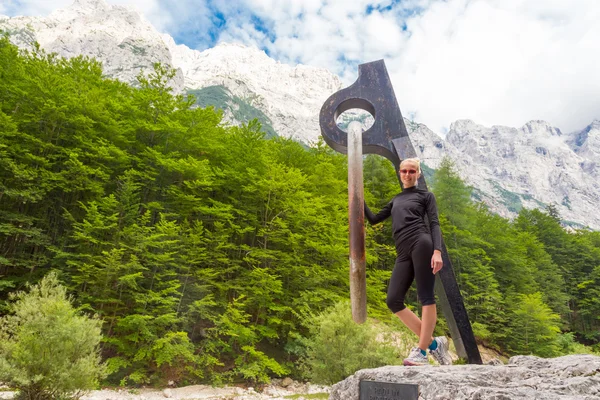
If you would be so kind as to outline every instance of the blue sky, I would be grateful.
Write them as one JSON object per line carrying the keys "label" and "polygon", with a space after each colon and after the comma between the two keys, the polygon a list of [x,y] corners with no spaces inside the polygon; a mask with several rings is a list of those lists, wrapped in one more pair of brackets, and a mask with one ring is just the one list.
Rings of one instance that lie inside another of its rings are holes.
{"label": "blue sky", "polygon": [[[169,33],[178,42],[201,51],[223,41],[258,47],[277,60],[294,65],[299,63],[326,68],[341,77],[346,85],[356,80],[357,64],[384,58],[403,113],[441,133],[456,119],[471,119],[480,124],[521,126],[529,120],[542,119],[567,132],[582,129],[595,119],[600,119],[600,0],[318,0],[286,1],[278,0],[105,0],[110,4],[128,5],[137,9],[160,31]],[[74,0],[0,0],[0,15],[48,15],[52,10],[69,5]]]}

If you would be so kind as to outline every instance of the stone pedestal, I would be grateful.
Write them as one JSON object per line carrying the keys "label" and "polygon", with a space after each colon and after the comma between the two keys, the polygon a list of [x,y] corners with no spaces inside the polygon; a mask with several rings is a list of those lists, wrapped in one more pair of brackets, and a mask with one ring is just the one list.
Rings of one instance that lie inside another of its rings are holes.
{"label": "stone pedestal", "polygon": [[361,380],[413,384],[419,384],[419,400],[438,400],[442,399],[461,400],[508,400],[512,399],[527,400],[600,400],[600,357],[589,355],[573,355],[550,359],[545,359],[532,356],[515,356],[505,365],[477,365],[429,366],[414,367],[392,366],[361,370],[333,386],[329,400],[359,400],[359,385]]}

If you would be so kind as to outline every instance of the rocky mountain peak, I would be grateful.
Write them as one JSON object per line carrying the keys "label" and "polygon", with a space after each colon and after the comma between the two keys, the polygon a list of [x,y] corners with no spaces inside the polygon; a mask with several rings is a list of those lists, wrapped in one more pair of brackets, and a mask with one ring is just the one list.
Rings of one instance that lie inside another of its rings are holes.
{"label": "rocky mountain peak", "polygon": [[446,136],[446,141],[452,144],[471,142],[477,142],[477,138],[484,136],[485,137],[488,133],[489,128],[485,128],[484,126],[480,125],[469,119],[462,119],[451,123],[450,128]]}
{"label": "rocky mountain peak", "polygon": [[587,133],[587,137],[600,137],[600,120],[595,120],[582,131]]}
{"label": "rocky mountain peak", "polygon": [[481,125],[479,125],[473,121],[469,119],[459,119],[452,123],[451,123],[449,131],[460,132],[468,131],[473,129],[474,128],[476,129],[481,127]]}
{"label": "rocky mountain peak", "polygon": [[75,0],[69,8],[72,10],[77,10],[88,13],[91,13],[99,11],[107,11],[110,7],[105,0]]}
{"label": "rocky mountain peak", "polygon": [[173,56],[173,65],[184,72],[186,90],[190,90],[216,86],[226,88],[231,95],[262,111],[269,120],[269,123],[279,135],[305,142],[312,142],[317,140],[319,136],[318,112],[326,98],[341,87],[341,79],[325,69],[299,65],[293,66],[276,61],[268,56],[264,51],[254,47],[233,43],[221,43],[214,47],[203,51],[193,50],[184,45],[178,45],[167,35],[162,35],[163,40]]}
{"label": "rocky mountain peak", "polygon": [[562,136],[562,132],[558,128],[551,126],[548,122],[541,120],[533,120],[528,122],[521,128],[521,132],[530,134],[534,133],[538,135],[553,136]]}
{"label": "rocky mountain peak", "polygon": [[583,130],[572,133],[567,140],[567,142],[572,149],[576,152],[580,152],[584,149],[587,150],[591,147],[595,148],[597,147],[593,153],[600,154],[600,147],[597,145],[600,145],[600,120],[595,120]]}
{"label": "rocky mountain peak", "polygon": [[[77,0],[69,7],[55,11],[47,17],[18,17],[0,20],[0,29],[8,31],[11,36],[11,41],[21,47],[31,47],[34,42],[38,42],[42,48],[48,52],[54,52],[66,58],[81,55],[93,57],[102,62],[105,74],[118,79],[135,85],[140,72],[147,73],[153,70],[153,64],[157,62],[166,65],[172,65],[172,56],[157,30],[136,11],[122,6],[110,5],[104,0]],[[176,92],[183,89],[183,76],[180,70],[174,80],[170,83]]]}
{"label": "rocky mountain peak", "polygon": [[69,6],[63,9],[58,9],[54,11],[48,16],[47,20],[58,23],[63,22],[63,23],[72,21],[83,18],[93,18],[98,14],[103,14],[110,13],[117,6],[111,6],[104,0],[74,0],[74,2]]}

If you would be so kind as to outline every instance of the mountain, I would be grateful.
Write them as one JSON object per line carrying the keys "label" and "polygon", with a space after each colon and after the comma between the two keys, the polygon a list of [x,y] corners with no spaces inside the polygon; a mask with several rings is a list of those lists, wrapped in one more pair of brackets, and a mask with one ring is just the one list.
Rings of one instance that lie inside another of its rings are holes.
{"label": "mountain", "polygon": [[[565,135],[558,129],[543,121],[530,121],[520,128],[500,126],[485,127],[468,120],[463,120],[452,123],[444,144],[448,152],[456,162],[461,176],[474,187],[484,201],[492,206],[494,210],[508,217],[512,216],[522,208],[544,207],[551,204],[556,205],[565,223],[574,227],[592,226],[596,228],[600,227],[600,219],[593,213],[600,198],[600,176],[596,162],[600,144],[594,141],[600,132],[587,128],[581,132]],[[572,137],[582,137],[586,129],[593,133],[580,141],[579,151],[574,151]],[[435,163],[432,159],[431,166],[435,168]]]}
{"label": "mountain", "polygon": [[[342,87],[341,79],[326,70],[302,65],[292,66],[275,61],[259,49],[240,45],[223,43],[202,52],[175,43],[169,35],[161,34],[137,12],[126,7],[109,5],[103,0],[76,0],[69,8],[55,11],[47,17],[0,17],[0,29],[8,31],[13,42],[24,48],[30,48],[36,41],[46,50],[68,58],[80,54],[94,57],[103,63],[105,74],[135,85],[137,74],[151,70],[155,61],[172,66],[177,72],[171,84],[175,92],[195,94],[199,106],[212,105],[223,110],[225,122],[235,124],[258,118],[269,135],[279,135],[310,144],[319,139],[318,111],[327,97]],[[543,207],[554,203],[567,226],[600,228],[600,215],[594,212],[600,200],[600,121],[594,121],[581,131],[565,134],[543,121],[531,121],[519,128],[500,126],[484,127],[466,119],[452,123],[446,137],[442,138],[422,124],[404,120],[417,152],[429,168],[437,168],[444,154],[453,159],[462,178],[474,188],[474,197],[487,203],[493,211],[510,218],[523,207]],[[339,123],[344,124],[349,117],[343,115]]]}
{"label": "mountain", "polygon": [[[263,112],[268,119],[267,123],[280,135],[308,143],[318,140],[320,134],[318,127],[318,113],[323,103],[330,94],[340,89],[342,85],[338,77],[326,70],[302,65],[292,67],[286,64],[282,64],[270,58],[261,50],[236,44],[223,43],[202,52],[190,49],[183,45],[176,45],[173,39],[167,35],[162,36],[173,56],[173,65],[183,71],[186,90],[191,90],[210,87],[220,87],[227,91],[230,96],[242,100],[250,106]],[[225,113],[232,121],[231,114],[237,107],[229,107]]]}
{"label": "mountain", "polygon": [[[0,16],[0,28],[10,34],[11,41],[21,47],[31,48],[34,42],[38,42],[42,48],[68,58],[78,55],[91,56],[102,62],[106,75],[134,84],[136,83],[136,76],[143,71],[151,70],[154,63],[172,64],[172,56],[168,47],[163,41],[160,33],[136,11],[125,7],[109,5],[103,0],[76,0],[69,8],[56,10],[47,17],[32,17],[22,16],[11,18]],[[182,91],[184,84],[183,73],[179,70],[171,85],[177,91]]]}

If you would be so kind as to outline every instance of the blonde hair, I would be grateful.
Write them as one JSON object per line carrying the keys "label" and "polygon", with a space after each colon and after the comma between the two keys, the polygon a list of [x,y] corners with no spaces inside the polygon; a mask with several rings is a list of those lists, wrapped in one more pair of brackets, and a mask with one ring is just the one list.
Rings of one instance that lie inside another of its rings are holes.
{"label": "blonde hair", "polygon": [[402,160],[402,162],[400,164],[400,168],[402,167],[402,163],[403,164],[406,162],[410,162],[416,165],[417,169],[417,173],[421,174],[421,170],[420,163],[421,163],[419,158],[415,157],[413,158],[409,158]]}

